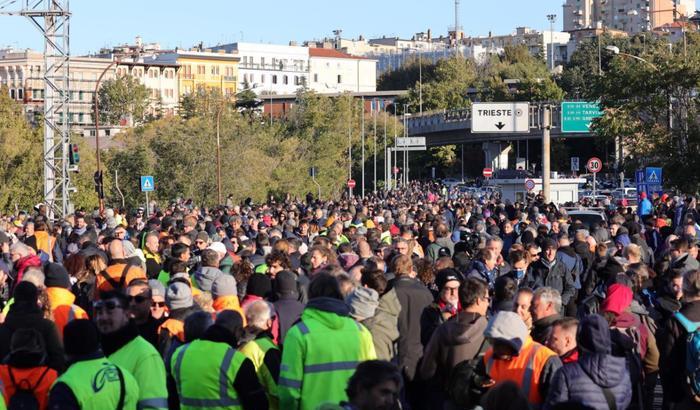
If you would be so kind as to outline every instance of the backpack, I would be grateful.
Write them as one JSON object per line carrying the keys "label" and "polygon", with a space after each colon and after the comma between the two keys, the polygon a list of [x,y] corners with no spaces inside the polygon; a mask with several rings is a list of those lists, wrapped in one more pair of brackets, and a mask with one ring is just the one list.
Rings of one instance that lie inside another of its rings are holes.
{"label": "backpack", "polygon": [[697,398],[700,394],[700,329],[699,331],[700,324],[691,321],[679,312],[674,312],[674,316],[684,328],[688,334],[686,341],[686,355],[685,370],[687,378],[687,381],[692,393]]}
{"label": "backpack", "polygon": [[9,410],[37,410],[40,408],[39,403],[34,393],[34,391],[40,384],[44,377],[48,373],[49,369],[48,366],[41,375],[36,383],[33,387],[29,384],[28,380],[24,379],[17,383],[12,372],[11,368],[8,368],[8,372],[12,383],[15,388],[15,392],[9,400],[7,408]]}
{"label": "backpack", "polygon": [[448,382],[447,389],[448,396],[457,409],[469,409],[479,404],[481,397],[486,390],[482,386],[484,381],[488,380],[488,377],[485,378],[476,371],[476,367],[483,356],[488,346],[487,341],[485,337],[475,358],[469,360],[465,360],[459,363],[451,370]]}

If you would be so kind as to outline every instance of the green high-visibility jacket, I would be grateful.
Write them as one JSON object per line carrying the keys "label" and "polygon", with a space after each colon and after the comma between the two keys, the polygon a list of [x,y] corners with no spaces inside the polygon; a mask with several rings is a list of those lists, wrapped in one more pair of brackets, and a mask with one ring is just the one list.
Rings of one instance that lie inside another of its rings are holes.
{"label": "green high-visibility jacket", "polygon": [[176,349],[171,360],[171,371],[178,392],[181,410],[198,409],[218,410],[231,409],[242,409],[238,395],[233,386],[238,371],[246,358],[242,353],[232,348],[227,344],[203,340],[195,340]]}
{"label": "green high-visibility jacket", "polygon": [[302,314],[301,321],[291,328],[285,337],[278,387],[280,409],[291,410],[315,410],[319,405],[330,402],[336,403],[348,400],[345,390],[348,381],[359,362],[375,359],[376,355],[371,335],[366,328],[349,317],[318,309],[307,307]]}
{"label": "green high-visibility jacket", "polygon": [[273,349],[280,350],[269,337],[261,337],[245,344],[240,350],[247,358],[251,360],[255,368],[259,381],[264,388],[267,396],[270,410],[275,410],[279,409],[278,396],[278,391],[277,383],[264,361],[267,352]]}
{"label": "green high-visibility jacket", "polygon": [[127,369],[134,377],[140,387],[140,391],[138,401],[138,409],[168,410],[168,395],[166,383],[166,375],[164,363],[159,353],[150,343],[140,336],[138,336],[115,352],[108,356],[109,360],[123,368]]}
{"label": "green high-visibility jacket", "polygon": [[[55,381],[54,386],[58,383],[63,383],[71,390],[82,410],[116,409],[122,392],[117,366],[106,358],[102,357],[95,359],[76,362],[70,366],[68,370]],[[124,410],[137,410],[137,402],[139,395],[139,387],[133,376],[123,367],[119,366],[124,380]]]}

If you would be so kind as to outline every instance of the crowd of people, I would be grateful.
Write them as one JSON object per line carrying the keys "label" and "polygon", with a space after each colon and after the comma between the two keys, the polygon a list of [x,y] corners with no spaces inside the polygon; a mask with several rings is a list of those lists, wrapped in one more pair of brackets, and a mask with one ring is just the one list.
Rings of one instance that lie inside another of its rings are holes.
{"label": "crowd of people", "polygon": [[1,409],[301,409],[306,410],[483,409],[700,409],[700,305],[699,222],[695,197],[642,197],[638,209],[608,208],[604,222],[581,221],[538,196],[523,204],[500,200],[497,194],[475,197],[429,182],[415,182],[405,189],[338,201],[294,200],[233,204],[208,208],[182,201],[153,208],[147,218],[143,210],[78,211],[57,222],[48,218],[44,207],[4,216],[0,221],[0,302]]}

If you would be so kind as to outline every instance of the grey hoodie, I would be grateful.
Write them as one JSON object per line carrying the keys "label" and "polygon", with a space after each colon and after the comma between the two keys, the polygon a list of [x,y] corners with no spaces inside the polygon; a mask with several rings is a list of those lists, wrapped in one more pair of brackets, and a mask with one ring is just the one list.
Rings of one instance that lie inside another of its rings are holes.
{"label": "grey hoodie", "polygon": [[224,273],[217,268],[213,267],[202,267],[199,271],[195,272],[194,277],[195,282],[198,289],[202,291],[211,292],[212,284],[216,278],[217,278]]}

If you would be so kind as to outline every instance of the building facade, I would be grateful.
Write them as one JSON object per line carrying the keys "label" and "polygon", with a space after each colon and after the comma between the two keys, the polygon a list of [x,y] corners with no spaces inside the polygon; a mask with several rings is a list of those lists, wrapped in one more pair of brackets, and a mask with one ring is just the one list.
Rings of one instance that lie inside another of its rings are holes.
{"label": "building facade", "polygon": [[[35,122],[39,115],[43,113],[44,71],[43,54],[32,50],[17,50],[8,49],[0,51],[0,86],[7,86],[11,97],[24,105],[27,116],[30,121]],[[99,77],[104,73],[103,81],[115,77],[114,67],[110,68],[111,60],[102,58],[86,57],[71,57],[69,62],[70,66],[69,87],[70,99],[68,120],[72,131],[85,135],[95,135],[93,116],[95,88]],[[112,133],[119,127],[101,127],[99,132]],[[59,116],[59,122],[64,119]]]}
{"label": "building facade", "polygon": [[215,52],[208,49],[203,51],[192,50],[188,51],[180,50],[158,54],[153,61],[157,64],[174,66],[179,66],[177,89],[180,96],[188,95],[200,88],[217,89],[225,96],[233,98],[238,91],[238,67],[240,59],[238,55],[226,52],[222,50]]}
{"label": "building facade", "polygon": [[180,66],[177,64],[157,63],[155,57],[148,57],[144,58],[121,59],[116,67],[116,76],[122,76],[131,75],[147,88],[149,92],[149,105],[147,114],[153,116],[168,116],[176,114],[179,106],[179,70]]}
{"label": "building facade", "polygon": [[300,88],[304,87],[308,84],[309,68],[309,53],[306,47],[291,45],[280,45],[240,42],[212,47],[212,50],[230,53],[236,53],[240,59],[238,67],[238,90],[249,89],[259,95],[270,94],[293,94]]}
{"label": "building facade", "polygon": [[673,23],[675,21],[693,16],[695,9],[695,0],[566,0],[563,6],[563,23],[564,31],[570,31],[595,28],[604,28],[624,31],[631,34],[651,31],[657,27]]}
{"label": "building facade", "polygon": [[348,91],[355,92],[371,92],[376,91],[377,72],[376,65],[376,60],[358,56],[352,56],[333,49],[315,48],[308,48],[309,58],[309,88],[319,93],[342,92]]}

